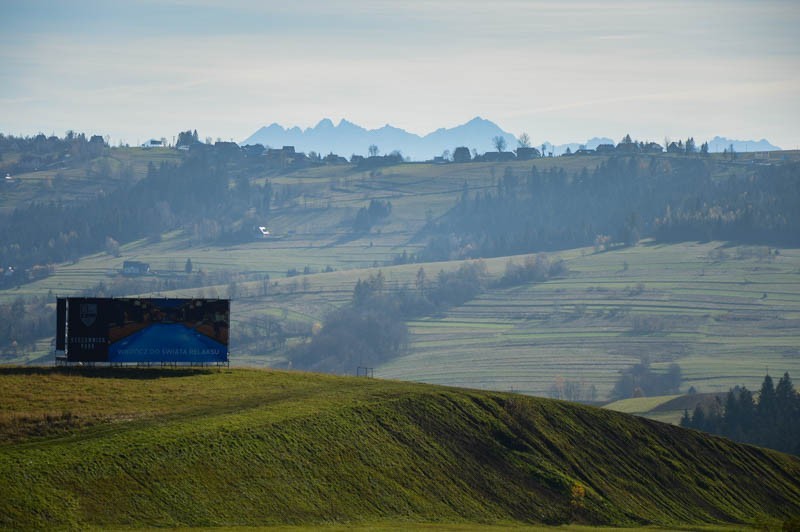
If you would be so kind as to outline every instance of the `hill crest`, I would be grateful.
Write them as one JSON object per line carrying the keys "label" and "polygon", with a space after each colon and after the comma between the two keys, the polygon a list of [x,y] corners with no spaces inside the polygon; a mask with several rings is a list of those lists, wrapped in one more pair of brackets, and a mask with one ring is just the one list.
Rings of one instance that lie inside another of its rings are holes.
{"label": "hill crest", "polygon": [[[87,419],[61,434],[44,435],[19,443],[4,443],[0,459],[0,528],[212,526],[383,522],[387,524],[445,522],[577,523],[620,526],[638,524],[675,525],[766,522],[778,523],[800,512],[800,459],[623,414],[557,401],[514,395],[370,379],[256,370],[203,371],[136,369],[57,370],[37,368],[0,368],[0,385],[8,407],[2,420],[4,429],[37,419]],[[31,398],[29,389],[41,391]]]}

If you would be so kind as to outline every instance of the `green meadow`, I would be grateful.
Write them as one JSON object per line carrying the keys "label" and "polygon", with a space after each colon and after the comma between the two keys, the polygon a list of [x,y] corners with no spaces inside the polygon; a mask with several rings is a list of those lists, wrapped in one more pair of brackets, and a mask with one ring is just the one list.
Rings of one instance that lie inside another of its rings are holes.
{"label": "green meadow", "polygon": [[[594,391],[585,399],[607,400],[620,371],[642,361],[659,372],[676,362],[685,377],[681,391],[721,392],[736,384],[756,388],[766,372],[800,374],[800,250],[739,246],[716,242],[657,245],[647,240],[634,247],[600,252],[587,248],[549,253],[566,261],[568,274],[547,282],[507,288],[489,288],[475,299],[442,314],[409,321],[411,340],[407,353],[374,369],[376,375],[388,378],[548,396],[559,383],[571,382]],[[268,352],[237,342],[235,330],[265,316],[311,325],[349,301],[356,281],[382,270],[390,287],[411,286],[421,266],[432,280],[439,271],[458,269],[460,261],[388,266],[401,253],[413,254],[425,246],[424,226],[450,209],[462,193],[494,189],[506,166],[521,176],[535,165],[541,172],[558,165],[570,175],[599,165],[606,157],[561,157],[500,164],[482,163],[441,165],[414,163],[361,172],[348,165],[307,169],[270,177],[275,186],[289,187],[297,193],[273,208],[267,222],[274,238],[229,245],[207,245],[187,228],[121,245],[119,258],[104,252],[83,257],[74,263],[56,265],[51,277],[0,291],[0,301],[9,302],[20,296],[73,296],[102,283],[109,295],[130,295],[130,291],[115,290],[123,260],[148,261],[160,280],[181,279],[186,260],[191,258],[195,275],[226,275],[226,281],[200,288],[146,291],[141,296],[228,297],[234,282],[232,363],[241,366],[284,366],[285,352]],[[175,160],[174,150],[111,149],[112,167],[130,165],[141,178],[149,164]],[[392,216],[366,233],[352,232],[352,219],[372,198],[392,201]],[[15,363],[50,363],[50,338],[42,338],[33,349],[4,360]],[[35,196],[40,175],[19,175],[18,197],[4,196],[6,202],[23,202]],[[525,256],[485,259],[490,284],[500,279],[510,259],[520,264]],[[76,173],[71,189],[78,196],[97,192]],[[725,166],[718,155],[720,178],[742,171],[744,161]],[[287,277],[289,269],[310,274]]]}
{"label": "green meadow", "polygon": [[800,511],[800,462],[794,457],[607,410],[527,396],[381,380],[265,370],[65,369],[0,366],[0,529],[240,527],[289,526],[301,529],[354,527],[365,530],[406,529],[459,530],[521,528],[546,525],[625,527],[650,526],[673,529],[716,529],[734,526],[779,527]]}
{"label": "green meadow", "polygon": [[[601,399],[610,391],[621,369],[645,360],[658,370],[674,362],[681,366],[685,382],[683,392],[693,386],[701,392],[720,392],[738,384],[757,390],[766,372],[800,374],[800,329],[800,251],[783,249],[775,258],[751,257],[751,248],[727,248],[720,243],[701,244],[657,245],[647,244],[619,251],[566,255],[569,272],[564,279],[488,292],[443,316],[410,323],[413,335],[409,354],[379,368],[380,374],[386,377],[544,395],[558,379],[569,379],[595,385]],[[722,247],[729,257],[723,260],[712,259]]]}

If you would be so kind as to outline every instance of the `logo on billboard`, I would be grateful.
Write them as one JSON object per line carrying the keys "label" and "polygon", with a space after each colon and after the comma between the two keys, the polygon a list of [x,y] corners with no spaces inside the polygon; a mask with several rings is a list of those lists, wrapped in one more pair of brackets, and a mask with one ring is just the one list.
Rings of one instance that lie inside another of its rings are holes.
{"label": "logo on billboard", "polygon": [[91,303],[82,303],[80,309],[80,318],[83,324],[87,327],[91,326],[96,320],[97,316],[97,304]]}

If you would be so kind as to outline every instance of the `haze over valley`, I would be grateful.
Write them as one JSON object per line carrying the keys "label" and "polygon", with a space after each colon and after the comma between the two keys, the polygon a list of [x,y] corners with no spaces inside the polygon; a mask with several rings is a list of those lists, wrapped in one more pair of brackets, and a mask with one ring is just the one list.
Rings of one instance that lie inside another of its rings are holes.
{"label": "haze over valley", "polygon": [[269,528],[308,530],[571,530],[619,528],[800,530],[800,354],[800,14],[792,2],[477,2],[294,2],[147,0],[132,2],[10,0],[0,13],[0,267],[0,529]]}

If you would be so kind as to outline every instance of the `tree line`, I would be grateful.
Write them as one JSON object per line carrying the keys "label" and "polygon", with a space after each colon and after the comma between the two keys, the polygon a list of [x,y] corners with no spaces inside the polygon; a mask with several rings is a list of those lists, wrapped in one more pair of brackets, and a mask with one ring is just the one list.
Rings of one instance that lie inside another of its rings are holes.
{"label": "tree line", "polygon": [[721,435],[737,441],[766,447],[800,456],[800,396],[794,388],[790,375],[786,372],[775,387],[772,376],[766,375],[756,398],[752,392],[745,387],[736,387],[729,390],[724,403],[717,396],[711,405],[698,404],[691,415],[686,409],[680,422],[681,426]]}
{"label": "tree line", "polygon": [[288,358],[293,368],[343,373],[351,372],[358,366],[376,366],[402,354],[408,345],[409,335],[406,320],[439,314],[454,306],[463,304],[475,298],[489,286],[506,287],[533,282],[542,282],[552,277],[564,275],[567,271],[565,263],[559,259],[552,260],[544,255],[526,258],[521,265],[510,261],[502,278],[493,283],[489,281],[485,263],[481,260],[465,262],[457,270],[450,272],[442,271],[430,278],[424,268],[419,267],[413,284],[406,283],[401,286],[389,286],[381,270],[364,280],[359,279],[354,287],[351,302],[329,314],[308,341],[289,351]]}
{"label": "tree line", "polygon": [[616,245],[631,245],[647,235],[663,242],[718,239],[747,243],[800,246],[800,179],[800,164],[792,163],[750,168],[724,179],[717,177],[716,160],[700,157],[672,158],[660,156],[631,155],[611,157],[591,171],[586,168],[570,174],[562,166],[541,170],[535,165],[526,174],[507,166],[492,190],[470,193],[466,182],[460,196],[451,210],[425,227],[430,242],[418,256],[421,261],[500,256],[590,246],[600,241],[603,249]]}
{"label": "tree line", "polygon": [[63,138],[53,135],[47,136],[41,133],[34,136],[24,137],[0,134],[0,154],[17,153],[19,157],[9,158],[6,162],[0,155],[0,171],[12,175],[40,170],[65,167],[67,163],[71,165],[101,156],[108,147],[106,140],[98,135],[93,135],[87,139],[86,134],[68,131]]}
{"label": "tree line", "polygon": [[260,185],[251,183],[247,166],[238,150],[233,152],[208,146],[191,152],[179,163],[149,164],[146,177],[136,182],[124,182],[119,188],[83,202],[37,202],[18,207],[11,213],[0,218],[0,266],[12,266],[19,274],[3,278],[0,282],[18,284],[26,280],[21,273],[36,266],[78,260],[81,256],[106,249],[109,242],[124,243],[146,237],[157,241],[164,231],[182,228],[201,242],[229,241],[249,238],[252,229],[242,217],[244,212],[254,218],[252,223],[264,223],[269,214],[274,194],[270,182]]}

